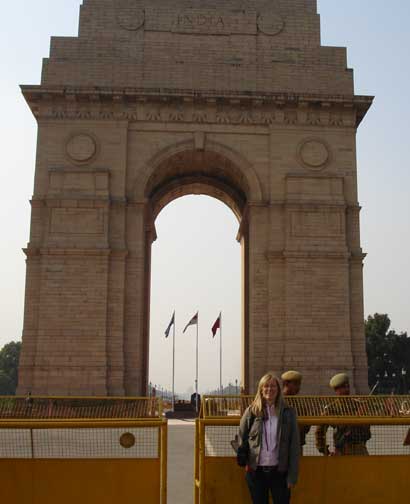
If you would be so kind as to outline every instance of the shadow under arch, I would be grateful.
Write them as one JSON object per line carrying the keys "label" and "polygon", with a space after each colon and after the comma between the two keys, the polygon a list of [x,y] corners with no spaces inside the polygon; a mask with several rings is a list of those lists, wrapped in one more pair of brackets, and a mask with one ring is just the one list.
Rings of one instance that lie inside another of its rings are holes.
{"label": "shadow under arch", "polygon": [[[247,208],[250,203],[262,202],[262,193],[259,181],[254,171],[248,162],[228,148],[212,142],[207,142],[205,150],[194,149],[194,141],[179,144],[164,150],[151,160],[143,174],[136,183],[134,196],[137,201],[144,202],[145,211],[145,227],[148,231],[146,245],[146,265],[145,290],[147,294],[145,300],[145,340],[149,341],[150,286],[151,280],[151,247],[156,238],[155,221],[158,215],[167,204],[180,197],[194,194],[211,196],[226,204],[233,212],[239,222],[239,229],[237,237],[242,249],[242,336],[241,340],[242,354],[242,382],[244,389],[248,390],[249,361],[249,256]],[[148,347],[145,360],[148,362]],[[149,372],[146,368],[146,379]]]}
{"label": "shadow under arch", "polygon": [[264,198],[261,185],[258,177],[250,162],[239,153],[229,147],[217,142],[207,140],[203,150],[195,148],[195,143],[193,139],[165,147],[148,161],[143,167],[135,182],[132,197],[133,201],[146,201],[155,187],[159,188],[172,179],[180,178],[195,175],[196,177],[203,176],[214,179],[215,184],[219,181],[223,183],[226,192],[231,192],[234,188],[244,194],[248,203],[262,202]]}

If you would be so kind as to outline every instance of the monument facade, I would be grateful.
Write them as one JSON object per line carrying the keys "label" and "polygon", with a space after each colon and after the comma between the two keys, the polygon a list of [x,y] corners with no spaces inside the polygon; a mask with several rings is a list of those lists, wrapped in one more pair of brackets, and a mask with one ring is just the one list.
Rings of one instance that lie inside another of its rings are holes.
{"label": "monument facade", "polygon": [[41,84],[22,86],[23,93],[38,122],[38,142],[30,237],[26,250],[27,270],[23,344],[19,375],[19,392],[38,394],[142,395],[146,393],[148,376],[151,244],[155,238],[155,219],[161,209],[174,199],[187,194],[207,194],[227,203],[239,220],[238,240],[242,243],[243,291],[242,380],[249,392],[266,370],[299,369],[304,375],[304,392],[328,392],[328,378],[336,372],[347,371],[357,392],[367,391],[367,364],[364,335],[362,264],[364,256],[360,245],[355,134],[373,99],[356,95],[344,48],[320,46],[320,20],[315,0],[148,0],[82,0],[78,37],[52,37],[49,57],[44,60]]}

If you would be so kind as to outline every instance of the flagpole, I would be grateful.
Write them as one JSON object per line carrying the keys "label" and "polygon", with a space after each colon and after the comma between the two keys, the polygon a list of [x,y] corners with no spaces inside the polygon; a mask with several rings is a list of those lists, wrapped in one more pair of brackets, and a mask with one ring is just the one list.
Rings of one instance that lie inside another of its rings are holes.
{"label": "flagpole", "polygon": [[219,326],[220,332],[219,330],[220,334],[220,388],[221,394],[223,394],[222,381],[222,312],[220,312],[220,328]]}
{"label": "flagpole", "polygon": [[174,315],[173,334],[173,348],[172,369],[172,411],[175,411],[175,393],[174,389],[175,379],[175,309],[174,311]]}
{"label": "flagpole", "polygon": [[195,382],[196,402],[196,412],[198,415],[198,402],[199,404],[198,397],[198,345],[199,337],[198,339],[199,323],[199,314],[197,315],[196,334],[196,378]]}

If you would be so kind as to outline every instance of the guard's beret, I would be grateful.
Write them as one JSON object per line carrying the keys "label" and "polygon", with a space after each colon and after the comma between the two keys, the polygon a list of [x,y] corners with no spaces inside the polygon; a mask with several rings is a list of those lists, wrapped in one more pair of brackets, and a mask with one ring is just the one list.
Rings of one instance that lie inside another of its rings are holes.
{"label": "guard's beret", "polygon": [[285,372],[281,375],[281,379],[284,381],[296,381],[301,382],[302,380],[302,374],[298,372],[293,370],[290,370]]}
{"label": "guard's beret", "polygon": [[334,389],[339,387],[345,384],[345,383],[349,383],[349,378],[347,374],[343,373],[341,373],[334,375],[331,379],[329,385]]}

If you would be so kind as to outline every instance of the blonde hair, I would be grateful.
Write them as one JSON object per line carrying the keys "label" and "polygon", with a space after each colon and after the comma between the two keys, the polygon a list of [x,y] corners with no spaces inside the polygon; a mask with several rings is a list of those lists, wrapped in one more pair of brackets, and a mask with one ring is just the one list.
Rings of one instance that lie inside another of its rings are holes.
{"label": "blonde hair", "polygon": [[275,409],[277,414],[282,400],[282,394],[280,382],[278,377],[272,372],[268,372],[260,379],[258,385],[256,394],[254,399],[250,407],[251,412],[256,416],[263,416],[264,412],[265,401],[262,394],[262,388],[270,381],[274,380],[277,385],[277,395],[275,399]]}

